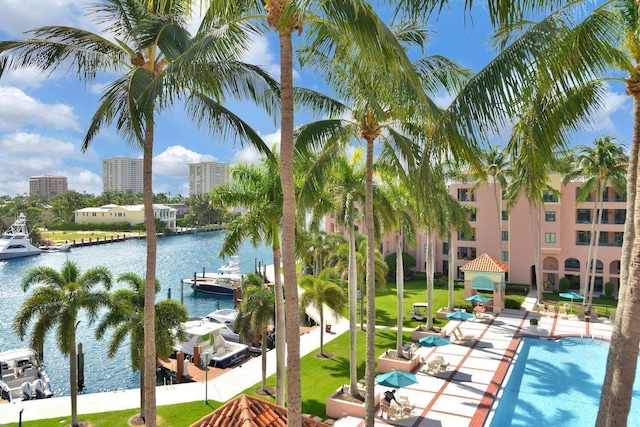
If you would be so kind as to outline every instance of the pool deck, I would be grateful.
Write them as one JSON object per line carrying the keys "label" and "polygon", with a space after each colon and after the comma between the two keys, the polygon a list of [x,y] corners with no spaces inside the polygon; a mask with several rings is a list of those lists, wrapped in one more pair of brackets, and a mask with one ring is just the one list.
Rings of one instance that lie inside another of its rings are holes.
{"label": "pool deck", "polygon": [[[473,335],[478,339],[466,345],[453,344],[434,348],[423,347],[418,350],[419,354],[429,360],[436,354],[443,357],[449,365],[447,372],[434,376],[417,372],[418,383],[399,390],[398,395],[405,396],[415,408],[412,416],[402,420],[385,420],[377,413],[375,426],[431,426],[454,427],[469,426],[478,427],[484,424],[522,335],[547,337],[580,336],[610,339],[611,329],[608,319],[595,323],[568,318],[540,316],[523,308],[522,310],[505,310],[500,314],[485,321],[449,322],[445,330],[448,335],[457,328],[465,334]],[[208,399],[224,403],[260,380],[261,374],[261,360],[257,357],[208,381]],[[0,425],[18,421],[18,413],[22,409],[22,421],[45,418],[68,417],[70,413],[70,398],[66,396],[49,399],[5,404],[0,405]],[[78,413],[83,414],[136,408],[139,404],[139,389],[78,395]],[[157,405],[163,405],[204,400],[205,394],[205,383],[188,383],[157,387]],[[319,342],[319,333],[325,333],[325,343],[348,330],[348,321],[341,319],[332,323],[332,333],[326,333],[320,328],[316,328],[301,336],[301,354],[305,355],[317,349]],[[345,417],[336,421],[334,425],[340,427],[359,427],[365,424],[361,418]],[[275,351],[268,351],[267,356],[267,375],[275,374]],[[533,315],[541,318],[537,331],[530,330],[528,319]],[[528,297],[524,307],[532,307],[532,299]],[[377,386],[381,392],[388,388]]]}
{"label": "pool deck", "polygon": [[[519,310],[507,310],[483,321],[449,322],[445,330],[449,336],[456,327],[464,334],[476,336],[476,340],[464,345],[452,344],[439,347],[421,347],[417,352],[428,361],[434,359],[434,355],[442,356],[449,365],[446,371],[436,376],[416,371],[418,383],[398,390],[396,394],[405,398],[414,409],[412,415],[402,419],[382,419],[378,410],[375,426],[440,427],[482,427],[489,417],[490,411],[517,348],[521,336],[532,336],[556,338],[570,336],[610,340],[612,327],[608,319],[601,319],[597,322],[578,320],[575,316],[567,318],[539,315],[525,309]],[[336,420],[335,427],[364,427],[364,420],[354,417],[346,417]],[[531,330],[529,323],[531,316],[540,318],[537,330]],[[527,298],[526,307],[532,308],[534,299]],[[381,393],[390,387],[376,386]]]}

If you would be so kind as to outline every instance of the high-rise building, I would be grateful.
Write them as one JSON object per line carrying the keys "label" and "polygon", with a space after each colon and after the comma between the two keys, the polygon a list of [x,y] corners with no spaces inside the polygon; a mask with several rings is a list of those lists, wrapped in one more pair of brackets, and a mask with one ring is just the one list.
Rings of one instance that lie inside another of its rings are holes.
{"label": "high-rise building", "polygon": [[29,188],[29,195],[42,195],[47,196],[60,194],[68,192],[67,176],[41,175],[43,176],[34,176],[30,177]]}
{"label": "high-rise building", "polygon": [[197,163],[189,163],[189,195],[202,194],[208,194],[214,187],[228,183],[229,179],[229,164],[216,162],[201,162]]}
{"label": "high-rise building", "polygon": [[143,160],[123,157],[115,157],[110,159],[103,159],[103,191],[126,191],[130,190],[136,193],[143,192]]}

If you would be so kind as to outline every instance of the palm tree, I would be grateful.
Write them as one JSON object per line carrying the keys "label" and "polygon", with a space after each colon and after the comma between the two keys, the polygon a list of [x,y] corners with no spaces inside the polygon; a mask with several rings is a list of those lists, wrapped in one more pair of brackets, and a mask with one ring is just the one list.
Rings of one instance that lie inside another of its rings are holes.
{"label": "palm tree", "polygon": [[595,192],[594,213],[591,226],[589,254],[587,261],[587,289],[588,297],[586,303],[588,308],[591,308],[594,288],[597,259],[597,252],[600,236],[600,226],[602,222],[603,200],[603,193],[610,183],[618,195],[626,191],[626,170],[628,158],[624,151],[624,146],[617,143],[613,137],[604,136],[595,140],[594,147],[581,145],[575,148],[579,152],[576,158],[576,170],[564,176],[563,183],[568,183],[571,179],[581,178],[585,180],[582,184],[576,200],[577,204],[584,202]]}
{"label": "palm tree", "polygon": [[[325,150],[314,163],[317,169],[325,171],[319,175],[323,178],[319,182],[304,184],[302,194],[309,192],[316,195],[316,201],[312,210],[311,227],[315,227],[326,214],[333,212],[336,218],[336,222],[344,228],[348,241],[346,255],[348,300],[349,308],[350,352],[350,393],[354,396],[359,396],[358,388],[356,344],[357,291],[358,279],[356,257],[356,237],[355,226],[357,219],[357,209],[356,204],[364,201],[364,186],[365,172],[362,166],[362,149],[356,149],[350,159],[344,157],[326,153],[331,150]],[[315,170],[311,170],[309,177],[313,177]],[[316,188],[317,190],[305,190],[305,188]],[[322,192],[318,198],[318,191]],[[327,261],[331,266],[331,259]]]}
{"label": "palm tree", "polygon": [[490,146],[487,150],[480,150],[479,162],[483,171],[474,171],[474,177],[476,182],[472,188],[472,192],[489,180],[491,181],[496,209],[496,215],[498,235],[498,250],[496,254],[496,259],[501,259],[502,247],[502,192],[507,188],[507,179],[509,163],[508,154],[504,148],[494,144]]}
{"label": "palm tree", "polygon": [[403,304],[404,292],[404,279],[405,275],[403,263],[403,244],[405,240],[411,244],[415,245],[416,236],[415,199],[410,191],[410,185],[406,176],[403,174],[398,177],[391,174],[382,174],[383,185],[381,190],[386,193],[386,197],[390,202],[393,208],[393,214],[394,222],[392,228],[395,233],[396,253],[396,280],[397,302],[397,332],[396,353],[399,357],[403,357],[403,330],[404,308]]}
{"label": "palm tree", "polygon": [[[262,372],[262,391],[267,392],[266,375],[266,353],[268,346],[268,327],[270,323],[276,316],[276,305],[274,291],[272,288],[268,288],[249,284],[243,291],[243,297],[242,302],[239,308],[239,313],[234,326],[243,337],[247,337],[253,341],[261,340]],[[278,387],[282,386],[278,383]]]}
{"label": "palm tree", "polygon": [[[254,30],[238,23],[225,23],[225,31],[216,31],[217,20],[206,17],[193,38],[185,27],[190,10],[180,2],[160,2],[141,0],[108,0],[89,7],[99,25],[108,24],[114,39],[110,40],[100,35],[72,27],[50,26],[30,31],[35,38],[29,40],[0,42],[1,61],[0,74],[6,69],[29,66],[52,72],[62,65],[69,66],[80,80],[91,83],[100,72],[123,72],[116,80],[106,87],[99,106],[92,119],[81,148],[85,152],[103,127],[115,123],[117,132],[128,142],[140,148],[143,153],[143,200],[147,237],[145,315],[145,336],[146,422],[153,427],[156,423],[155,380],[155,365],[156,361],[154,316],[156,255],[156,232],[153,208],[152,167],[155,120],[158,112],[167,109],[178,99],[184,100],[188,112],[195,120],[196,124],[224,134],[231,131],[250,141],[262,151],[266,149],[258,135],[239,118],[220,104],[226,94],[244,100],[249,94],[261,99],[266,87],[258,88],[260,84],[269,79],[259,68],[241,63],[234,58],[246,48],[248,32]],[[266,97],[264,102],[274,108],[273,98]],[[278,92],[274,84],[267,89]]]}
{"label": "palm tree", "polygon": [[80,322],[79,315],[82,310],[86,310],[90,323],[95,320],[101,308],[109,304],[109,292],[95,288],[102,284],[106,290],[110,289],[112,282],[111,273],[104,267],[95,267],[81,274],[75,262],[66,261],[60,271],[44,266],[35,267],[28,270],[22,278],[21,287],[26,292],[31,285],[38,284],[42,285],[33,289],[13,319],[13,328],[20,337],[24,338],[32,321],[35,321],[31,334],[30,346],[34,349],[42,349],[46,334],[55,327],[56,341],[61,352],[69,356],[72,426],[78,427],[77,400],[78,388],[77,379],[76,331]]}
{"label": "palm tree", "polygon": [[282,192],[280,184],[279,157],[271,152],[267,157],[262,158],[260,164],[256,166],[242,164],[232,167],[230,173],[232,184],[227,187],[218,187],[211,194],[212,204],[225,208],[244,207],[246,212],[227,223],[225,238],[220,253],[223,257],[237,253],[244,238],[250,238],[255,248],[263,241],[271,244],[274,269],[274,287],[276,306],[275,326],[276,336],[276,403],[283,405],[285,401],[285,330],[284,326],[285,308],[280,270],[281,263],[280,244],[282,209]]}
{"label": "palm tree", "polygon": [[[145,280],[134,273],[123,273],[117,280],[128,285],[128,288],[121,288],[111,294],[108,311],[96,327],[96,339],[101,340],[108,329],[114,329],[108,348],[107,356],[112,359],[127,337],[129,337],[131,362],[134,370],[140,371],[140,418],[144,416],[145,391],[144,370],[144,317],[145,295]],[[188,311],[182,303],[171,300],[163,300],[155,304],[155,312],[157,328],[155,340],[157,353],[160,358],[168,357],[172,352],[176,339],[180,338],[181,322],[186,322],[189,317]],[[156,278],[155,286],[156,294],[162,286]]]}
{"label": "palm tree", "polygon": [[[311,304],[318,312],[320,317],[320,327],[325,328],[324,313],[324,305],[337,317],[341,314],[347,304],[347,298],[340,284],[340,278],[338,272],[332,268],[324,268],[317,278],[311,275],[305,275],[301,277],[299,283],[304,290],[301,296],[300,303],[303,310]],[[320,355],[325,356],[323,349],[324,333],[320,332]]]}

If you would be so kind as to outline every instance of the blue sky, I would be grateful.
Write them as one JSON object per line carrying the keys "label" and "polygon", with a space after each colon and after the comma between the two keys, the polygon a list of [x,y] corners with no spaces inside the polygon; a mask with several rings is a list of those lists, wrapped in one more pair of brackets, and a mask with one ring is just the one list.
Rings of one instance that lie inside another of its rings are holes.
{"label": "blue sky", "polygon": [[[0,81],[0,196],[28,193],[29,176],[52,174],[68,176],[69,189],[96,194],[102,193],[102,159],[117,156],[140,157],[139,151],[123,142],[112,129],[106,129],[95,138],[89,150],[83,154],[80,147],[90,119],[98,103],[101,88],[114,76],[100,76],[94,84],[86,87],[62,70],[46,76],[29,68],[6,73]],[[154,191],[188,195],[188,163],[209,160],[226,162],[255,161],[258,155],[251,149],[212,137],[193,127],[177,105],[159,118],[156,133],[154,160]],[[475,71],[481,69],[494,55],[486,40],[491,30],[481,5],[473,11],[472,20],[463,18],[461,0],[452,0],[452,8],[444,10],[439,20],[432,19],[426,26],[434,32],[427,53],[444,55]],[[70,25],[96,31],[96,27],[81,7],[86,3],[75,0],[0,0],[0,40],[20,39],[24,31],[44,25]],[[605,105],[593,120],[595,127],[575,136],[574,144],[589,144],[604,133],[630,143],[632,126],[632,103],[621,84],[610,84]],[[279,57],[277,40],[273,37],[256,38],[245,61],[264,67],[278,77]],[[245,104],[230,107],[257,130],[270,145],[279,141],[279,129],[262,113]],[[295,73],[295,85],[315,88],[323,87],[322,80],[304,69]],[[448,103],[448,97],[444,95],[438,100],[442,107]]]}

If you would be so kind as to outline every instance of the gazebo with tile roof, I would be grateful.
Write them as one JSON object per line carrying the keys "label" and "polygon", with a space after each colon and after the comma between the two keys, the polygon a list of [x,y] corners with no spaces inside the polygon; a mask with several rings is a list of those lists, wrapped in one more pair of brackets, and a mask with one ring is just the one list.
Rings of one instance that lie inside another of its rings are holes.
{"label": "gazebo with tile roof", "polygon": [[505,273],[508,269],[508,266],[485,253],[461,267],[460,270],[464,272],[465,298],[476,294],[478,290],[489,291],[493,291],[493,309],[494,313],[499,313],[504,307],[505,283]]}
{"label": "gazebo with tile roof", "polygon": [[[252,396],[242,394],[226,403],[190,426],[192,427],[286,427],[287,423],[287,409],[283,407]],[[329,427],[329,425],[306,416],[302,415],[302,420],[301,427]]]}

